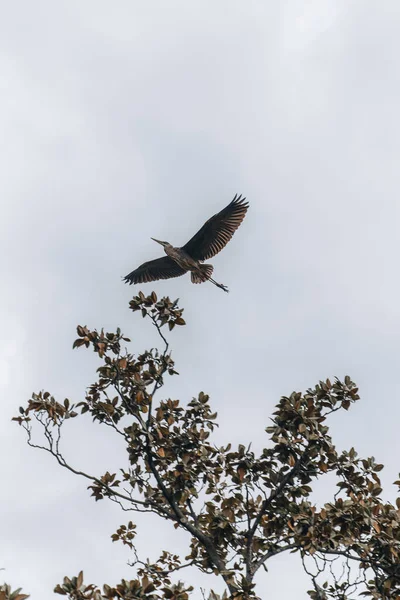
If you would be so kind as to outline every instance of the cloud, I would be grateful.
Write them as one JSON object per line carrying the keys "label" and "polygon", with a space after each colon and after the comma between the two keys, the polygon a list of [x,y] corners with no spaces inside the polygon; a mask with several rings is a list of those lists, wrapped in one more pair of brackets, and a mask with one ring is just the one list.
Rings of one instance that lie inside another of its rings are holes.
{"label": "cloud", "polygon": [[[239,191],[251,200],[248,216],[228,247],[213,260],[216,279],[231,288],[229,296],[210,286],[191,286],[188,277],[156,283],[142,289],[181,298],[188,326],[170,335],[180,376],[168,382],[164,394],[186,401],[202,389],[209,393],[221,419],[220,438],[267,444],[264,429],[278,396],[313,385],[318,379],[349,373],[360,383],[363,401],[346,416],[333,422],[333,434],[340,448],[354,446],[388,464],[386,480],[394,479],[399,469],[393,451],[397,438],[399,384],[397,378],[399,324],[398,241],[398,108],[399,4],[387,1],[384,11],[373,3],[292,2],[287,4],[254,2],[146,3],[120,2],[112,11],[106,2],[89,1],[28,4],[23,9],[10,3],[0,24],[1,113],[2,117],[0,250],[2,259],[2,292],[0,298],[0,381],[2,389],[1,455],[7,457],[4,475],[8,484],[0,502],[5,519],[2,535],[7,579],[46,600],[61,577],[83,568],[94,582],[113,581],[129,574],[126,551],[110,544],[108,537],[124,518],[111,506],[91,502],[83,484],[61,471],[44,456],[25,447],[21,430],[9,420],[31,392],[46,388],[58,397],[80,401],[98,366],[93,354],[70,350],[77,324],[113,329],[120,325],[132,339],[135,352],[159,342],[153,332],[127,310],[128,299],[137,289],[122,285],[121,277],[143,261],[159,256],[151,235],[180,245]],[[108,435],[83,421],[81,426],[70,423],[64,448],[71,460],[95,471],[124,462],[125,454]],[[287,563],[282,556],[260,586],[261,597],[275,589]],[[149,538],[146,521],[139,542],[145,555],[156,556]],[[282,598],[293,596],[297,573],[279,593]],[[159,546],[168,545],[171,531],[159,526]]]}

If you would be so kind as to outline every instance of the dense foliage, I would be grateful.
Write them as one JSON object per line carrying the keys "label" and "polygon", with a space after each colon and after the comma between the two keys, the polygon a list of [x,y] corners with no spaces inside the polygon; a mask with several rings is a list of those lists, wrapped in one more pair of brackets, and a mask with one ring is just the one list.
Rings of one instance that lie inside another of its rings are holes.
{"label": "dense foliage", "polygon": [[[101,587],[84,583],[82,572],[56,586],[55,592],[72,600],[85,599],[185,600],[192,595],[193,587],[176,579],[179,570],[189,565],[222,578],[223,594],[211,591],[206,595],[211,600],[226,598],[249,600],[257,598],[254,577],[273,556],[285,552],[296,553],[309,576],[313,588],[307,593],[315,600],[356,598],[360,593],[373,598],[400,598],[400,499],[393,505],[381,500],[382,489],[378,473],[384,467],[372,458],[360,459],[354,449],[339,452],[332,442],[327,424],[328,417],[338,411],[347,411],[359,398],[357,386],[349,379],[322,382],[303,394],[296,392],[281,398],[273,415],[272,425],[266,428],[271,442],[258,454],[245,445],[217,447],[211,439],[217,416],[211,407],[208,395],[202,392],[184,407],[178,400],[157,398],[165,376],[177,374],[164,331],[185,324],[179,305],[168,298],[158,300],[154,292],[147,297],[140,293],[129,304],[133,312],[139,311],[154,324],[163,342],[163,351],[152,349],[134,356],[125,348],[129,341],[121,332],[107,333],[79,326],[74,347],[91,347],[102,361],[96,381],[89,387],[84,401],[74,405],[67,399],[60,403],[48,392],[35,393],[14,419],[26,430],[29,445],[49,451],[63,467],[89,480],[89,489],[96,500],[110,499],[126,509],[152,513],[171,522],[188,533],[188,549],[184,558],[166,549],[156,562],[139,560],[135,547],[136,524],[131,520],[120,526],[112,536],[112,541],[120,541],[132,550],[135,573],[132,580]],[[83,417],[86,412],[100,425],[111,427],[125,442],[129,460],[119,473],[88,474],[71,465],[60,451],[59,442],[65,420]],[[320,507],[312,501],[313,482],[329,473],[336,478],[337,492]],[[0,600],[23,600],[19,590],[12,596],[10,588],[0,587]],[[34,443],[32,435],[38,425],[43,431],[43,443]]]}

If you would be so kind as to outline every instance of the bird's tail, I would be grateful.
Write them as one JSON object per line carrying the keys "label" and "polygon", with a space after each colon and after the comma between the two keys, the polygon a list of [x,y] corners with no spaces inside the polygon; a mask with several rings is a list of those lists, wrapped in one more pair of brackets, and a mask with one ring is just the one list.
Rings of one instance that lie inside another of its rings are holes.
{"label": "bird's tail", "polygon": [[200,265],[200,272],[191,271],[191,279],[192,283],[201,283],[206,281],[210,279],[213,272],[213,266],[209,264],[204,264]]}
{"label": "bird's tail", "polygon": [[196,272],[192,271],[191,274],[191,279],[192,283],[203,283],[201,282],[209,281],[218,287],[226,292],[229,291],[227,287],[222,284],[216,282],[211,276],[213,272],[213,266],[209,264],[201,264],[200,267],[200,272]]}

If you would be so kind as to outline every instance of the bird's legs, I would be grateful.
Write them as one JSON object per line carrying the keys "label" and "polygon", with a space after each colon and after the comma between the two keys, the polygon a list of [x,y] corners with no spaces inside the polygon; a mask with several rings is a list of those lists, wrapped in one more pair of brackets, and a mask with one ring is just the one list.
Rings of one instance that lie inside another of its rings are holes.
{"label": "bird's legs", "polygon": [[224,291],[228,293],[229,291],[229,289],[224,285],[217,282],[213,279],[210,277],[209,276],[208,280],[215,285]]}

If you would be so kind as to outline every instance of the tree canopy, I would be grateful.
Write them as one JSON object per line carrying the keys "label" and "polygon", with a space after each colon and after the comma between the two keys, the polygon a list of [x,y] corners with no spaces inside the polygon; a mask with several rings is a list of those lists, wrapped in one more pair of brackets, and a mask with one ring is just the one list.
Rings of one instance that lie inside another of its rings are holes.
{"label": "tree canopy", "polygon": [[[294,553],[310,578],[309,596],[314,600],[349,599],[363,596],[388,599],[400,598],[400,497],[392,504],[383,500],[379,473],[383,467],[372,458],[360,458],[354,448],[338,451],[330,437],[328,423],[334,412],[346,413],[359,398],[358,389],[349,377],[322,381],[304,393],[295,392],[281,398],[266,429],[270,441],[259,454],[249,446],[216,445],[212,440],[218,417],[206,393],[201,392],[186,405],[175,399],[159,397],[166,376],[177,375],[169,347],[167,331],[185,325],[182,309],[167,297],[159,300],[154,292],[147,297],[141,292],[130,301],[130,310],[141,313],[157,330],[163,347],[133,354],[129,349],[130,340],[118,329],[111,333],[78,325],[74,348],[91,348],[101,360],[95,382],[88,387],[85,398],[82,402],[59,401],[48,391],[35,392],[14,419],[26,432],[28,445],[50,452],[61,466],[88,481],[88,488],[96,501],[108,499],[119,504],[124,511],[152,513],[154,519],[163,518],[187,533],[187,549],[183,557],[168,547],[154,562],[139,556],[135,547],[136,523],[132,517],[119,526],[110,538],[128,546],[132,552],[132,580],[98,586],[84,581],[83,572],[63,580],[53,591],[72,600],[88,599],[186,600],[199,594],[180,571],[188,565],[221,578],[220,589],[200,593],[209,600],[254,600],[258,598],[255,577],[277,554]],[[88,473],[71,464],[61,450],[60,440],[67,421],[87,415],[98,425],[110,427],[126,446],[128,459],[118,472]],[[320,506],[313,499],[313,487],[316,481],[330,474],[335,478],[337,491]],[[0,589],[0,600],[23,600],[27,596],[4,585]]]}

